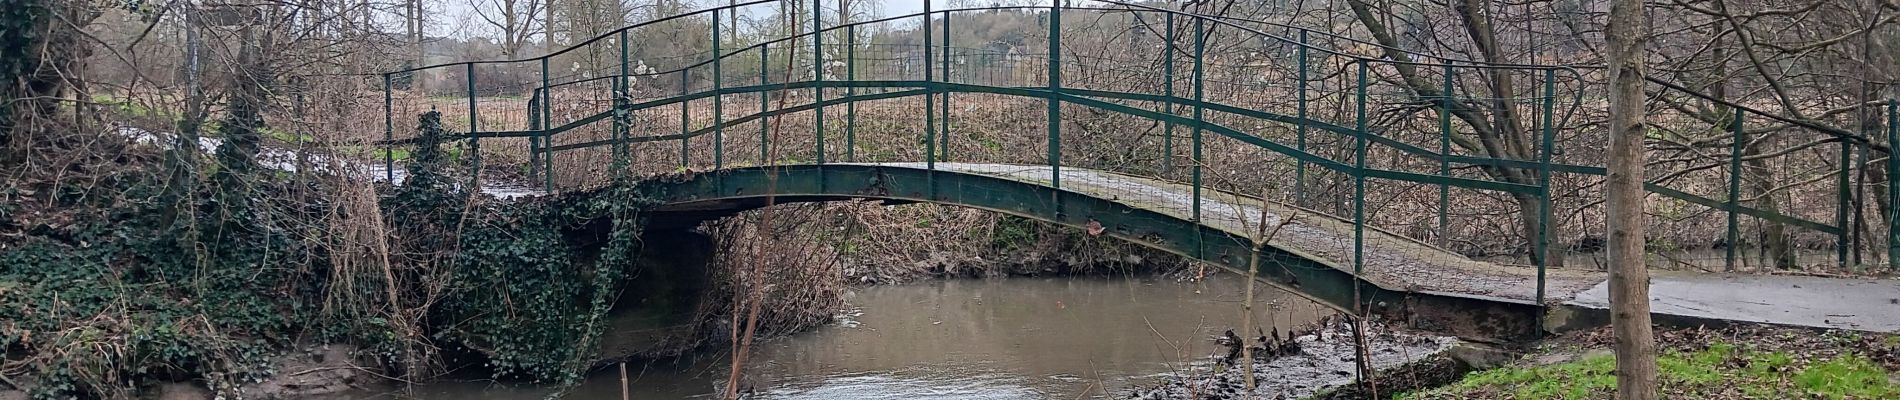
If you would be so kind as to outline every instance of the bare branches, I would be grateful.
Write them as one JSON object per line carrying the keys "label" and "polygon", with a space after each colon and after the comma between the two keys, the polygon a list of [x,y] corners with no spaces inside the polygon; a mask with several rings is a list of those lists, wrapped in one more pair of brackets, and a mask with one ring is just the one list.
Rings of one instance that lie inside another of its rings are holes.
{"label": "bare branches", "polygon": [[468,0],[471,11],[493,28],[499,30],[502,59],[514,59],[523,46],[533,37],[544,33],[548,28],[546,24],[547,20],[538,20],[534,17],[548,11],[548,5],[541,0]]}

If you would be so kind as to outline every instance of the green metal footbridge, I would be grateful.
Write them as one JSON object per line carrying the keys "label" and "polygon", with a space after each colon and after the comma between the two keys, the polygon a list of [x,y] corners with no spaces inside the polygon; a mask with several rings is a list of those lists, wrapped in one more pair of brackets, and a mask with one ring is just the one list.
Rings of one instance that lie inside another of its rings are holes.
{"label": "green metal footbridge", "polygon": [[[1387,316],[1441,332],[1489,337],[1535,335],[1547,310],[1602,282],[1599,266],[1587,262],[1592,232],[1601,232],[1595,184],[1603,176],[1601,128],[1577,122],[1602,109],[1597,69],[1550,65],[1484,63],[1419,54],[1294,26],[1113,2],[1087,6],[1004,6],[933,10],[893,17],[844,19],[821,3],[771,0],[718,7],[628,26],[531,59],[430,65],[383,74],[388,169],[394,171],[413,114],[436,109],[488,178],[531,182],[547,192],[605,196],[609,185],[635,185],[664,204],[649,214],[650,223],[682,227],[771,204],[860,200],[937,203],[983,209],[1086,229],[1245,273],[1257,248],[1258,278],[1346,312]],[[1840,172],[1804,189],[1839,202],[1814,212],[1780,212],[1740,195],[1743,160],[1773,159],[1743,149],[1775,143],[1734,140],[1697,148],[1714,162],[1649,184],[1681,217],[1659,217],[1660,228],[1707,229],[1721,268],[1749,262],[1742,230],[1773,224],[1812,244],[1808,258],[1844,266],[1881,255],[1865,249],[1896,242],[1849,228],[1851,219],[1886,212],[1848,200],[1862,186],[1847,169],[1899,146],[1726,102],[1659,80],[1657,92],[1709,104],[1732,123],[1712,130],[1794,129],[1777,140],[1840,148],[1813,168]],[[1660,127],[1695,126],[1659,117]],[[999,34],[997,26],[1033,27]]]}

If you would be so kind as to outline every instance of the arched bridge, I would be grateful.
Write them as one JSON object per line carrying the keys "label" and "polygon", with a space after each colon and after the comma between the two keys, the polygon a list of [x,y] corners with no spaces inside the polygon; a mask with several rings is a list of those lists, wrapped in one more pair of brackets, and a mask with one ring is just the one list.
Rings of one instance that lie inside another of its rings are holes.
{"label": "arched bridge", "polygon": [[[1568,301],[1604,279],[1595,269],[1556,268],[1567,238],[1556,225],[1564,219],[1588,219],[1596,203],[1562,202],[1552,188],[1582,191],[1605,172],[1593,162],[1602,146],[1570,124],[1585,107],[1586,74],[1565,66],[1484,63],[1418,54],[1297,27],[1106,1],[1097,6],[1004,6],[936,10],[879,19],[782,10],[789,2],[770,0],[736,4],[635,24],[532,59],[453,63],[383,74],[388,130],[383,154],[392,166],[400,158],[397,120],[425,110],[440,110],[466,144],[475,165],[524,177],[552,192],[606,193],[604,185],[633,185],[664,203],[648,215],[653,224],[685,226],[770,204],[865,199],[974,207],[1086,229],[1217,265],[1285,288],[1349,313],[1385,315],[1440,332],[1492,337],[1536,335],[1548,306]],[[1742,205],[1732,182],[1725,197],[1658,183],[1649,189],[1672,201],[1726,213],[1729,243],[1736,243],[1739,215],[1846,242],[1846,223]],[[957,30],[962,24],[1027,29],[1004,37]],[[798,23],[768,28],[739,22],[762,15],[783,15]],[[1505,255],[1484,261],[1461,255],[1486,252]],[[1264,219],[1271,241],[1255,247]],[[827,10],[814,0],[801,9]]]}
{"label": "arched bridge", "polygon": [[[1485,336],[1532,333],[1534,322],[1537,270],[1470,260],[1428,244],[1372,228],[1363,229],[1364,263],[1361,274],[1353,274],[1356,227],[1350,220],[1227,192],[1204,192],[1197,221],[1189,186],[1105,171],[1073,168],[1061,170],[1062,189],[1051,188],[1052,172],[1046,167],[997,164],[938,163],[933,168],[921,163],[842,163],[836,164],[733,168],[644,181],[640,192],[654,194],[663,204],[652,211],[650,223],[684,227],[768,204],[869,199],[903,203],[922,202],[978,208],[1089,230],[1237,271],[1246,271],[1263,209],[1270,231],[1278,227],[1269,246],[1262,246],[1259,277],[1319,302],[1344,310],[1363,310],[1435,325],[1441,331]],[[1563,271],[1546,277],[1553,290],[1575,294],[1602,280],[1595,274]],[[1442,308],[1458,312],[1432,314],[1431,309]]]}

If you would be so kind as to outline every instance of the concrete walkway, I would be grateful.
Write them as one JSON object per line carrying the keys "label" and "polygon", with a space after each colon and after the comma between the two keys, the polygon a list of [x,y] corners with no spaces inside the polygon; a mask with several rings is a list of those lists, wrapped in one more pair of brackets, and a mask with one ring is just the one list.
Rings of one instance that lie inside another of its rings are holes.
{"label": "concrete walkway", "polygon": [[[1653,276],[1651,282],[1652,312],[1657,315],[1678,317],[1689,320],[1709,320],[1766,323],[1782,325],[1881,332],[1900,332],[1900,281],[1865,279],[1775,275],[1693,274],[1665,273]],[[1608,286],[1606,281],[1580,293],[1565,305],[1599,311],[1608,309]]]}

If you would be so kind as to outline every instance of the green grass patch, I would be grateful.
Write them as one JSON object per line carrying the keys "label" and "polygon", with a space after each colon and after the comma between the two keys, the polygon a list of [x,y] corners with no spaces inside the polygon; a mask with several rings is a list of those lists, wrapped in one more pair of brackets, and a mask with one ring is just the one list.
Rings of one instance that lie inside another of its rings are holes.
{"label": "green grass patch", "polygon": [[[1669,351],[1657,358],[1660,391],[1688,398],[1790,398],[1866,399],[1900,397],[1900,387],[1888,379],[1890,372],[1863,356],[1852,354],[1806,361],[1786,352],[1753,351],[1734,344],[1718,342],[1701,351]],[[1474,373],[1451,385],[1422,392],[1397,395],[1396,399],[1595,399],[1612,397],[1616,384],[1614,356],[1607,354],[1595,354],[1569,362],[1533,367],[1509,367]]]}
{"label": "green grass patch", "polygon": [[[140,117],[151,117],[156,116],[159,114],[142,104],[110,95],[100,94],[92,96],[92,101],[108,107],[112,110],[129,116]],[[167,118],[176,118],[169,113],[164,113]]]}
{"label": "green grass patch", "polygon": [[[92,96],[92,101],[107,106],[108,110],[125,116],[139,118],[157,118],[170,121],[173,125],[182,122],[182,117],[176,113],[164,110],[154,110],[141,103],[109,95],[100,94]],[[313,141],[312,136],[299,134],[268,126],[262,126],[255,129],[260,136],[283,143],[295,143]],[[203,121],[200,130],[205,137],[220,137],[222,122],[214,118]]]}
{"label": "green grass patch", "polygon": [[[385,149],[380,146],[338,146],[336,151],[349,157],[376,160],[383,160],[386,154]],[[390,150],[390,155],[396,161],[408,161],[411,157],[409,150],[402,147],[397,147]]]}
{"label": "green grass patch", "polygon": [[288,144],[313,141],[312,137],[308,135],[298,134],[267,126],[257,128],[257,132],[262,136],[279,142]]}
{"label": "green grass patch", "polygon": [[1795,376],[1794,381],[1800,387],[1807,389],[1808,393],[1831,399],[1843,399],[1847,398],[1862,399],[1893,398],[1900,395],[1900,389],[1888,378],[1888,371],[1864,357],[1856,355],[1848,355],[1813,364]]}

